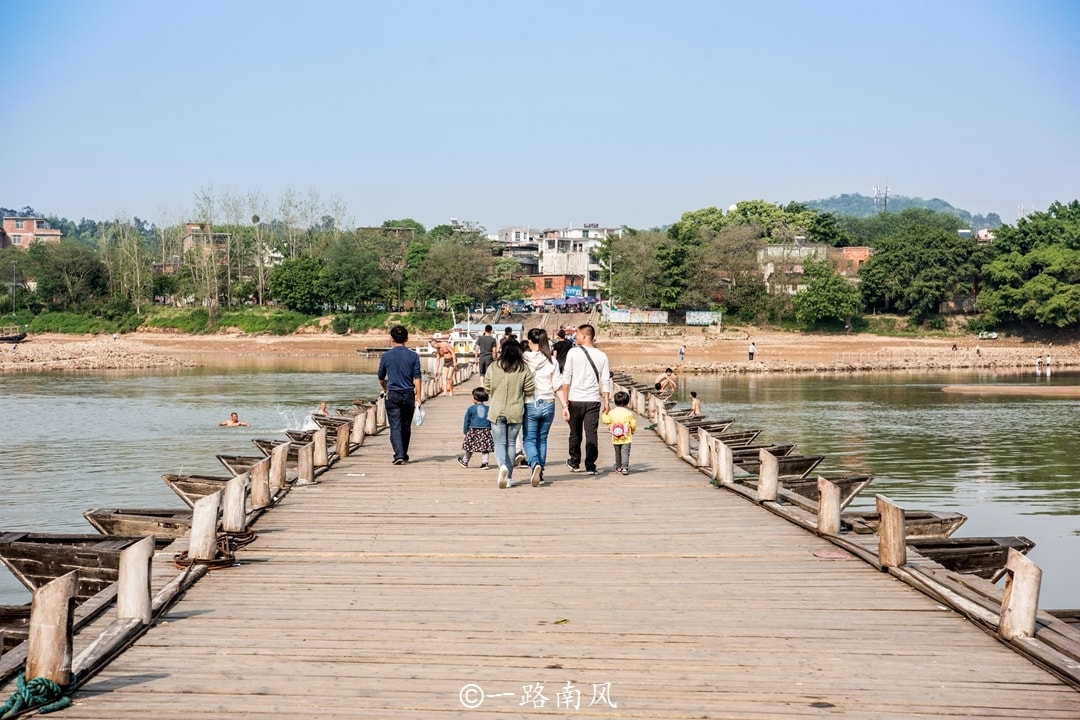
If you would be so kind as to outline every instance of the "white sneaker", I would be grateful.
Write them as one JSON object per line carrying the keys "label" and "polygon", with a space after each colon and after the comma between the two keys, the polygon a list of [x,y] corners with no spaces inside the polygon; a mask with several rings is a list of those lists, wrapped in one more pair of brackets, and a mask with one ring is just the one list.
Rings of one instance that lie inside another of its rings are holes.
{"label": "white sneaker", "polygon": [[531,483],[532,487],[538,487],[541,482],[541,477],[542,469],[538,463],[533,466],[531,472]]}
{"label": "white sneaker", "polygon": [[509,477],[508,479],[509,471],[505,466],[500,466],[499,469],[497,479],[497,484],[500,489],[504,489],[509,487]]}

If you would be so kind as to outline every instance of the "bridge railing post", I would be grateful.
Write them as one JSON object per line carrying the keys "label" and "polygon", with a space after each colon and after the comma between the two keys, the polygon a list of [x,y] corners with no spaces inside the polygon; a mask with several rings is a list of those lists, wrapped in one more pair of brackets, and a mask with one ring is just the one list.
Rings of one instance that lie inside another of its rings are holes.
{"label": "bridge railing post", "polygon": [[757,494],[759,503],[764,502],[775,501],[778,495],[779,475],[779,463],[777,457],[762,447],[759,451],[759,473]]}
{"label": "bridge railing post", "polygon": [[63,687],[67,687],[71,683],[72,669],[74,610],[79,572],[74,570],[53,580],[37,589],[32,598],[25,677],[29,679],[44,677]]}
{"label": "bridge railing post", "polygon": [[696,466],[706,468],[711,467],[711,437],[709,432],[703,428],[698,428],[698,435]]}
{"label": "bridge railing post", "polygon": [[231,478],[226,486],[222,500],[222,529],[227,532],[240,533],[246,531],[246,498],[249,473],[244,473]]}
{"label": "bridge railing post", "polygon": [[[271,460],[268,456],[252,465],[248,472],[251,486],[251,504],[254,509],[261,509],[269,506],[272,501],[269,479],[270,473]],[[325,434],[325,428],[321,432]]]}
{"label": "bridge railing post", "polygon": [[894,567],[900,567],[906,564],[906,540],[905,517],[904,509],[885,496],[878,494],[876,498],[876,504],[880,519],[878,532],[879,544],[878,557],[879,563],[883,568]]}
{"label": "bridge railing post", "polygon": [[1006,564],[1006,577],[997,635],[1004,640],[1009,640],[1022,637],[1029,638],[1034,636],[1041,582],[1042,571],[1036,563],[1014,548],[1009,548]]}
{"label": "bridge railing post", "polygon": [[316,468],[324,468],[328,466],[329,462],[327,442],[327,433],[325,428],[321,427],[313,434],[313,441],[314,445],[313,452],[313,463]]}
{"label": "bridge railing post", "polygon": [[819,476],[817,482],[819,496],[817,520],[817,531],[822,534],[839,534],[841,525],[840,487],[823,477]]}
{"label": "bridge railing post", "polygon": [[143,624],[148,624],[151,620],[151,567],[155,546],[154,536],[147,536],[126,548],[120,553],[117,595],[117,619],[137,619]]}

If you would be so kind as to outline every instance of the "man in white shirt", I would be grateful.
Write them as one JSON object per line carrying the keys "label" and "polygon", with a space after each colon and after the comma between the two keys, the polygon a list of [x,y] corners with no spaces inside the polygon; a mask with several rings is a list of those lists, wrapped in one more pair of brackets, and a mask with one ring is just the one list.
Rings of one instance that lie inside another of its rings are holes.
{"label": "man in white shirt", "polygon": [[581,447],[583,436],[585,443],[584,469],[587,474],[596,475],[599,452],[597,433],[601,413],[610,411],[609,401],[611,390],[610,368],[607,355],[594,346],[595,330],[589,323],[579,326],[576,338],[577,346],[568,352],[562,372],[564,385],[567,389],[568,404],[563,411],[563,419],[569,423],[569,454],[567,465],[572,472],[580,472],[582,457]]}

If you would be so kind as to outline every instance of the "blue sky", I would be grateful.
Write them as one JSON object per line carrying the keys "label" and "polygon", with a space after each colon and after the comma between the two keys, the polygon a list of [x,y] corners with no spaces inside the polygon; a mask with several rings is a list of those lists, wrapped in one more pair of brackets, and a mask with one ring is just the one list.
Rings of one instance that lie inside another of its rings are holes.
{"label": "blue sky", "polygon": [[494,230],[509,225],[555,227],[588,222],[644,228],[673,222],[685,211],[749,199],[788,202],[889,187],[892,195],[939,197],[973,213],[995,212],[1014,223],[1018,205],[1039,208],[1080,197],[1080,3],[1060,1],[840,2],[496,2],[460,1],[328,2],[6,0],[0,6],[5,42],[0,70],[7,103],[1,121],[0,205],[67,217],[108,219],[120,212],[157,222],[186,219],[199,192],[247,194],[258,190],[274,204],[288,190],[344,203],[348,222],[362,226],[410,216],[430,227],[456,217]]}

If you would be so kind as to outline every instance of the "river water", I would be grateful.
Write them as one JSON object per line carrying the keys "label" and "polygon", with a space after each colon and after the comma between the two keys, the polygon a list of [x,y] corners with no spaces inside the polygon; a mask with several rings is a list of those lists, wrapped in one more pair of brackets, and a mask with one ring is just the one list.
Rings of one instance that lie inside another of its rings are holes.
{"label": "river water", "polygon": [[[763,427],[762,440],[796,442],[800,452],[827,456],[818,470],[824,474],[871,472],[876,478],[855,506],[871,507],[875,491],[913,509],[956,510],[970,517],[957,535],[1025,535],[1038,543],[1030,555],[1044,570],[1041,607],[1080,607],[1080,582],[1073,567],[1080,550],[1080,485],[1072,454],[1080,444],[1080,402],[1073,399],[945,394],[940,388],[952,383],[1049,382],[1043,377],[952,373],[947,375],[882,374],[811,376],[685,376],[676,398],[688,405],[690,390],[696,390],[709,416],[737,418],[736,427]],[[0,530],[31,530],[41,532],[91,532],[81,513],[91,507],[182,507],[182,503],[160,480],[161,473],[183,472],[225,474],[215,454],[256,454],[251,437],[281,437],[282,430],[302,426],[308,414],[324,399],[333,407],[379,393],[374,375],[377,359],[342,358],[203,358],[209,366],[193,370],[0,375],[4,440],[0,461]],[[0,571],[0,603],[25,602],[30,596],[7,571]],[[224,428],[216,425],[234,410],[252,427]],[[1058,373],[1049,383],[1076,384],[1080,376]]]}

